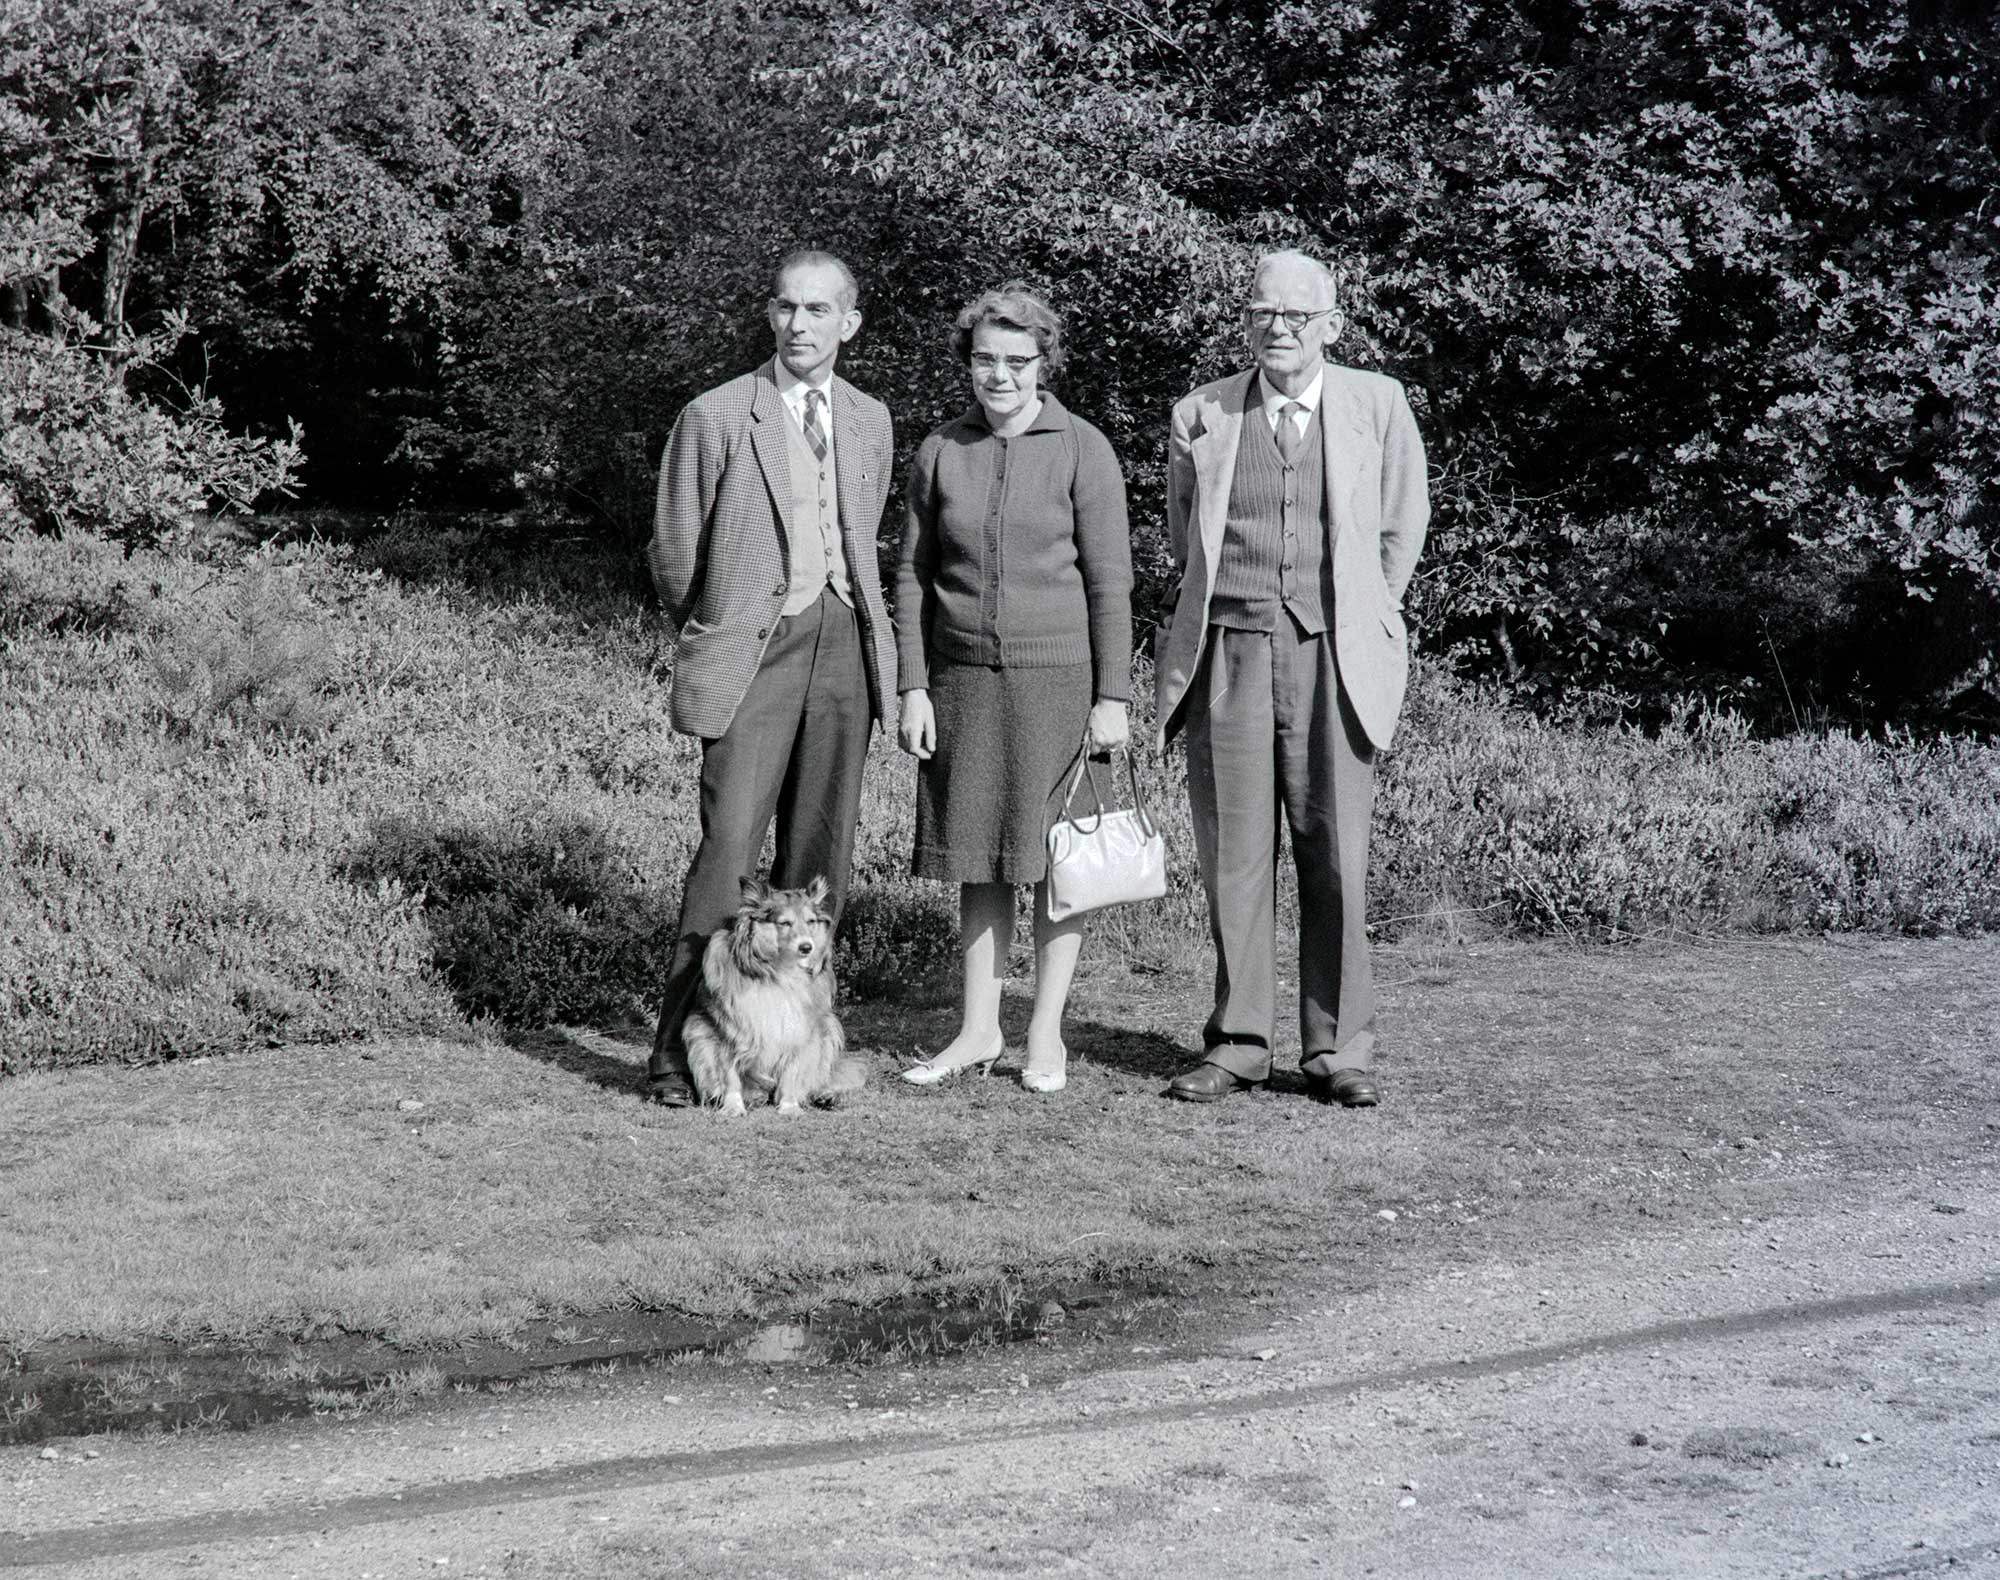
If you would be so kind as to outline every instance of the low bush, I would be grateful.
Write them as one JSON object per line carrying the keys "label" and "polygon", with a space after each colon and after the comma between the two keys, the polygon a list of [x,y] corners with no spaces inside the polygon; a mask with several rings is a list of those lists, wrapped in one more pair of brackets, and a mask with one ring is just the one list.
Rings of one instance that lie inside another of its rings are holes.
{"label": "low bush", "polygon": [[573,816],[531,821],[515,817],[496,830],[461,824],[437,828],[403,813],[382,821],[344,865],[347,875],[363,883],[396,883],[423,899],[435,966],[463,1013],[528,1028],[560,1023],[588,1024],[617,1018],[658,991],[672,947],[674,918],[658,888],[648,894],[601,827]]}
{"label": "low bush", "polygon": [[[416,518],[336,542],[309,535],[221,566],[83,539],[0,541],[0,1067],[122,1059],[458,1026],[469,1018],[626,1024],[650,1014],[698,821],[699,747],[666,724],[670,650],[625,556],[586,542],[493,553],[464,525]],[[2000,928],[2000,749],[1970,741],[1813,735],[1758,740],[1732,715],[1690,705],[1661,731],[1549,726],[1423,668],[1378,789],[1370,913],[1388,935],[1442,916],[1473,916],[1517,930],[1602,940],[1673,928],[1970,932]],[[879,736],[869,765],[840,970],[846,993],[871,999],[951,990],[956,958],[955,890],[907,876],[915,770]],[[1206,919],[1178,754],[1141,761],[1142,782],[1167,835],[1172,886],[1167,900],[1098,919],[1088,958],[1122,962],[1200,990]],[[1281,867],[1281,916],[1294,911]]]}
{"label": "low bush", "polygon": [[1526,931],[1603,938],[1669,929],[1962,933],[2000,928],[2000,749],[1963,739],[1866,738],[1835,731],[1760,741],[1730,712],[1687,703],[1654,735],[1624,726],[1558,729],[1504,709],[1465,685],[1428,672],[1420,678],[1396,751],[1385,762],[1377,805],[1373,910],[1377,916],[1421,915],[1457,905],[1482,910]]}
{"label": "low bush", "polygon": [[225,428],[220,402],[200,390],[189,392],[178,411],[129,393],[126,378],[168,354],[187,326],[174,318],[161,333],[117,346],[114,356],[84,342],[95,327],[87,322],[44,336],[0,324],[0,537],[24,531],[56,535],[79,530],[135,546],[185,538],[215,503],[245,511],[265,493],[289,493],[303,458],[296,430],[281,440],[234,433]]}

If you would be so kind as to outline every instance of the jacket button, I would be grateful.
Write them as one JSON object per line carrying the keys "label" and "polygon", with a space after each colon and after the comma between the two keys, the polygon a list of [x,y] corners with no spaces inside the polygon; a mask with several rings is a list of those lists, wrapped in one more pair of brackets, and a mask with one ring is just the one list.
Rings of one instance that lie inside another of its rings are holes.
{"label": "jacket button", "polygon": [[756,639],[761,641],[767,638],[769,634],[769,627],[758,629],[756,635]]}
{"label": "jacket button", "polygon": [[782,582],[773,587],[773,596],[782,596],[786,594],[788,590],[788,584]]}

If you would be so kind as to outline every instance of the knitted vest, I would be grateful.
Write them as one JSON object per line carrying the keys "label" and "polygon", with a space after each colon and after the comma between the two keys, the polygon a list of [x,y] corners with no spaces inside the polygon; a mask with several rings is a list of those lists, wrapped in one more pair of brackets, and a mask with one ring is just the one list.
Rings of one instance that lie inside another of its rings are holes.
{"label": "knitted vest", "polygon": [[1303,632],[1316,635],[1327,630],[1322,576],[1325,555],[1324,458],[1320,417],[1315,410],[1298,441],[1292,463],[1285,462],[1262,408],[1253,403],[1247,408],[1241,428],[1223,541],[1209,612],[1210,623],[1231,628],[1262,631],[1275,631],[1280,608],[1288,610]]}
{"label": "knitted vest", "polygon": [[[788,594],[782,612],[788,616],[805,611],[829,586],[843,603],[854,606],[841,541],[838,508],[836,454],[830,441],[824,461],[815,455],[800,426],[788,414],[785,422],[791,495],[787,519],[789,554]],[[820,420],[830,431],[831,412],[823,405]]]}

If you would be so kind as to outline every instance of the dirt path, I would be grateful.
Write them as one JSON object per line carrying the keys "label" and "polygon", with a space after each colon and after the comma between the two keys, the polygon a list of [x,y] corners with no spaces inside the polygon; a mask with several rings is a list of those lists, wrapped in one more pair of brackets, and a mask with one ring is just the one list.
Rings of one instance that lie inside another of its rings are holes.
{"label": "dirt path", "polygon": [[1344,1294],[1338,1274],[1263,1300],[1244,1298],[1164,1344],[1020,1346],[914,1370],[663,1367],[520,1397],[468,1395],[401,1419],[158,1440],[103,1438],[0,1451],[0,1564],[74,1576],[714,1576],[967,1574],[1456,1576],[2000,1575],[2000,1181],[1983,1158],[1940,1178],[1879,1184],[1865,1200],[1829,1194],[1784,1215],[1628,1240],[1617,1252],[1459,1261],[1397,1285]]}

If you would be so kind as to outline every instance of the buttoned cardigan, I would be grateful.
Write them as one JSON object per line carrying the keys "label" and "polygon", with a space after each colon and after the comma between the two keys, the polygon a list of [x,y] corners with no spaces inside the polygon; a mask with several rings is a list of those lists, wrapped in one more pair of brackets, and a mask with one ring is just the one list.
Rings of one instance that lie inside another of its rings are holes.
{"label": "buttoned cardigan", "polygon": [[1008,439],[994,434],[979,405],[925,437],[910,467],[907,517],[898,555],[894,609],[900,690],[928,689],[932,658],[999,667],[1046,667],[1089,661],[1097,699],[1129,700],[1132,577],[1125,487],[1115,452],[1102,432],[1043,391],[1041,409],[1025,431]]}

